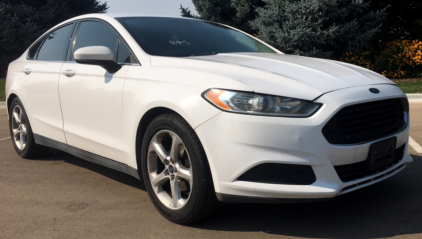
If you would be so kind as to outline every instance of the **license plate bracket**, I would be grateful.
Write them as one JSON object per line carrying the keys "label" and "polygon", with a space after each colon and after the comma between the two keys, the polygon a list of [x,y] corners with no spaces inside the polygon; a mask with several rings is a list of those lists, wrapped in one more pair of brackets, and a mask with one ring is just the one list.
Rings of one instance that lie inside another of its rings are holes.
{"label": "license plate bracket", "polygon": [[367,166],[369,171],[376,171],[388,165],[393,163],[396,149],[397,138],[396,137],[392,137],[372,144],[370,147],[368,158],[368,162]]}

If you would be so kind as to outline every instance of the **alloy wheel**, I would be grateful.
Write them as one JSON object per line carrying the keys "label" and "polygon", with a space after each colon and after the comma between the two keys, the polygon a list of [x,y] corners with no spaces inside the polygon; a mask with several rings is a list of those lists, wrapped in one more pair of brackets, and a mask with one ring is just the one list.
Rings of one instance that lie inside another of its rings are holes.
{"label": "alloy wheel", "polygon": [[189,200],[192,192],[193,178],[191,161],[187,150],[183,142],[174,132],[167,130],[161,130],[153,136],[148,148],[147,163],[148,174],[153,191],[162,204],[170,209],[177,210],[183,208]]}
{"label": "alloy wheel", "polygon": [[12,127],[13,139],[15,143],[15,144],[19,150],[24,150],[26,146],[27,140],[27,125],[25,121],[24,113],[22,109],[19,105],[15,105],[12,111],[12,118],[11,116],[12,123]]}

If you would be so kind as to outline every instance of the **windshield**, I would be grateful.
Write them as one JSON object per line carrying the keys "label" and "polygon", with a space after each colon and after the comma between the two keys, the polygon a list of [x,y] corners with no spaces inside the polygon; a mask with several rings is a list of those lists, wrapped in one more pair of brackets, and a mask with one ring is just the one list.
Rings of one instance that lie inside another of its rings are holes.
{"label": "windshield", "polygon": [[222,53],[245,52],[276,53],[271,48],[241,32],[232,29],[219,24],[191,19],[156,17],[126,17],[117,19],[130,33],[145,52],[151,55],[179,57],[207,55]]}

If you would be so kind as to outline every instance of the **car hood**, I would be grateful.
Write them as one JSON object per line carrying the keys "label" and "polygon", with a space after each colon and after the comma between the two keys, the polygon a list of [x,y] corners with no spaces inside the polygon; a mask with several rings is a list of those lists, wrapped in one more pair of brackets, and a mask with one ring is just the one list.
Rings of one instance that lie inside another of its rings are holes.
{"label": "car hood", "polygon": [[[234,81],[242,83],[252,91],[262,93],[312,100],[325,93],[341,89],[365,85],[384,84],[394,84],[393,82],[382,76],[367,69],[346,63],[329,60],[291,55],[283,54],[247,53],[238,53],[234,54],[221,54],[206,56],[199,56],[183,58],[155,57],[151,58],[151,66],[162,67],[174,67],[206,72],[229,78]],[[210,87],[230,88],[230,82],[226,85],[216,82]]]}

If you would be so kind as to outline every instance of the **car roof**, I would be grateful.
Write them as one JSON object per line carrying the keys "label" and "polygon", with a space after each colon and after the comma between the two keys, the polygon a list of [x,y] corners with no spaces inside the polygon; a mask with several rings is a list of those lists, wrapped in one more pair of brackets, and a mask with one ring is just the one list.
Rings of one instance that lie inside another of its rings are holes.
{"label": "car roof", "polygon": [[162,15],[148,14],[128,13],[112,13],[114,14],[106,13],[97,13],[93,14],[88,14],[77,16],[62,22],[51,28],[49,31],[61,25],[63,25],[70,22],[83,19],[94,18],[101,19],[106,21],[110,23],[113,22],[117,22],[116,18],[129,17],[156,17],[175,18],[184,19],[199,20],[199,19],[180,17],[182,16],[170,16]]}
{"label": "car roof", "polygon": [[[68,20],[65,22],[81,19],[90,18],[109,19],[113,19],[125,17],[157,17],[176,18],[183,18],[185,17],[177,16],[160,15],[152,14],[148,14],[128,13],[98,13],[96,14],[87,14],[78,16]],[[189,19],[196,20],[196,19],[189,18]]]}
{"label": "car roof", "polygon": [[129,17],[156,17],[175,18],[184,19],[199,20],[197,19],[180,17],[178,16],[171,16],[159,15],[147,14],[127,13],[112,13],[114,14],[106,13],[96,13],[94,14],[88,14],[77,16],[62,22],[49,29],[47,32],[51,31],[51,30],[63,25],[67,24],[67,23],[79,20],[93,18],[104,20],[110,23],[115,23],[117,22],[116,18]]}
{"label": "car roof", "polygon": [[176,18],[183,18],[185,17],[177,16],[162,15],[152,14],[147,14],[129,13],[115,13],[109,14],[111,13],[105,13],[107,14],[102,14],[113,18],[130,17],[159,17]]}

